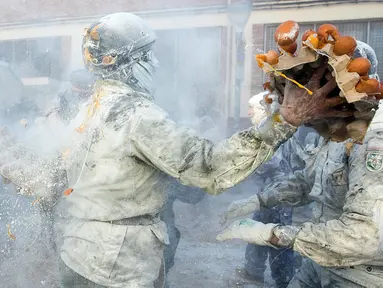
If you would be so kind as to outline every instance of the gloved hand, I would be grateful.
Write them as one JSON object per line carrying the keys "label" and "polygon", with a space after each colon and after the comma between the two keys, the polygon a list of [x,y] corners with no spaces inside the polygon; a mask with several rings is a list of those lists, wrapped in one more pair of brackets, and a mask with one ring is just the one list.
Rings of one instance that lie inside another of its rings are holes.
{"label": "gloved hand", "polygon": [[260,210],[260,203],[258,195],[256,194],[249,198],[232,202],[229,206],[227,210],[221,217],[221,224],[224,225],[228,220],[232,220],[238,217],[243,217],[252,213]]}
{"label": "gloved hand", "polygon": [[249,101],[249,108],[252,109],[251,118],[253,125],[258,126],[268,117],[271,117],[275,113],[279,111],[280,105],[278,102],[278,95],[272,93],[268,91],[264,91],[253,96]]}
{"label": "gloved hand", "polygon": [[235,239],[239,239],[244,241],[250,243],[261,246],[268,246],[278,248],[270,243],[273,236],[273,231],[275,227],[280,225],[271,223],[266,224],[250,219],[246,219],[244,220],[238,220],[233,223],[226,229],[215,238],[219,241],[223,241]]}
{"label": "gloved hand", "polygon": [[269,93],[268,91],[264,91],[253,96],[249,101],[249,107],[251,110],[250,119],[253,125],[258,126],[269,114],[269,107],[265,104],[264,100],[265,96]]}

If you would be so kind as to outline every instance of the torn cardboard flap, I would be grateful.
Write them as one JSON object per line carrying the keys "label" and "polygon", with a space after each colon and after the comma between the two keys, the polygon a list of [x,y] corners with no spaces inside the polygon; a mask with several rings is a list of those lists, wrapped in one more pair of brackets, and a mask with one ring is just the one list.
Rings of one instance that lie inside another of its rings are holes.
{"label": "torn cardboard flap", "polygon": [[328,63],[333,69],[333,75],[335,78],[339,88],[343,92],[339,95],[342,97],[345,97],[348,103],[352,103],[363,99],[369,96],[365,93],[360,93],[356,91],[355,87],[359,81],[360,77],[357,73],[353,72],[348,72],[347,67],[351,60],[349,56],[345,54],[340,56],[335,55],[333,51],[333,45],[327,44],[321,49],[315,49],[309,41],[302,42],[306,45],[311,49],[319,54],[328,56]]}
{"label": "torn cardboard flap", "polygon": [[[256,59],[260,67],[267,73],[272,73],[276,75],[281,76],[301,88],[306,90],[310,95],[314,93],[298,81],[306,82],[308,80],[304,71],[306,64],[310,64],[311,68],[318,68],[322,62],[317,60],[322,56],[328,58],[327,65],[331,66],[332,75],[337,83],[339,90],[339,96],[345,98],[345,103],[336,107],[340,111],[346,111],[343,109],[351,109],[356,114],[343,120],[344,124],[330,127],[329,131],[334,137],[335,141],[343,141],[351,137],[357,144],[362,142],[369,125],[375,113],[379,99],[383,98],[382,90],[382,85],[375,79],[369,77],[368,72],[371,65],[370,60],[366,58],[354,60],[353,56],[358,42],[352,37],[346,36],[342,36],[334,25],[329,24],[325,24],[319,27],[318,31],[308,30],[303,34],[301,42],[303,47],[297,48],[299,30],[294,27],[299,27],[297,23],[293,21],[286,21],[277,28],[275,40],[279,48],[279,52],[271,50],[264,54],[260,54],[256,55]],[[275,82],[271,81],[264,86],[271,91],[276,90],[274,86]],[[296,79],[290,75],[297,75]]]}
{"label": "torn cardboard flap", "polygon": [[280,55],[278,63],[273,68],[278,71],[287,70],[291,69],[300,65],[309,63],[314,62],[319,58],[318,54],[316,53],[308,47],[302,47],[297,55],[293,55],[289,53],[283,51],[281,55]]}

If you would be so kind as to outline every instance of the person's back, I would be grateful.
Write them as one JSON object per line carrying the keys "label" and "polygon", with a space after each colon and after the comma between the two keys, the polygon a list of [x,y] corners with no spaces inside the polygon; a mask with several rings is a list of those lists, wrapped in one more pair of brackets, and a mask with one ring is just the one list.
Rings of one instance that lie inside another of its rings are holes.
{"label": "person's back", "polygon": [[[215,146],[211,141],[199,138],[190,130],[179,126],[169,118],[165,112],[154,104],[149,94],[152,74],[157,61],[151,49],[156,35],[136,16],[125,13],[117,13],[104,18],[90,28],[84,38],[83,51],[86,66],[106,79],[96,84],[93,102],[89,109],[81,111],[72,124],[77,124],[78,150],[73,150],[69,158],[80,161],[71,165],[69,182],[73,192],[65,199],[68,204],[68,216],[73,218],[66,228],[61,257],[67,267],[95,283],[126,288],[126,283],[150,288],[158,276],[163,247],[168,241],[165,225],[158,217],[166,198],[166,187],[161,178],[164,172],[184,184],[199,187],[214,195],[218,194],[242,180],[263,162],[270,148],[269,144],[260,145],[258,133],[253,127]],[[130,31],[132,35],[123,34],[120,26],[139,27]],[[121,50],[116,58],[110,55],[116,45],[121,45]],[[280,126],[276,123],[274,132],[279,136]],[[103,46],[96,45],[100,36],[103,40]],[[128,44],[139,45],[134,52]],[[278,146],[278,136],[270,142]],[[283,129],[291,127],[282,123]],[[134,37],[142,40],[132,42]]]}
{"label": "person's back", "polygon": [[[238,181],[238,171],[228,168],[227,163],[233,163],[231,159],[213,150],[211,155],[204,154],[213,144],[205,140],[190,142],[182,139],[197,139],[190,130],[181,128],[168,118],[166,113],[154,104],[147,94],[133,91],[127,84],[113,80],[104,80],[96,90],[96,95],[103,95],[97,100],[97,112],[89,119],[84,111],[74,121],[78,121],[80,143],[89,143],[69,157],[83,161],[72,165],[69,175],[69,184],[73,191],[66,199],[68,216],[72,217],[65,230],[61,258],[70,267],[81,275],[87,275],[88,280],[105,285],[118,285],[128,282],[150,287],[153,282],[158,276],[157,272],[162,258],[162,246],[169,243],[165,225],[158,217],[166,198],[166,186],[162,180],[163,171],[187,184],[197,185],[213,193],[233,184],[231,176]],[[234,136],[227,144],[222,145],[222,149],[228,145],[234,145],[228,151],[255,156],[250,152],[241,152],[243,148],[236,145],[243,142]],[[210,171],[205,165],[206,161],[217,161],[218,166],[213,166],[218,178],[210,176]],[[185,151],[190,151],[190,155],[184,159]],[[109,271],[115,271],[113,277],[108,276]],[[100,253],[100,247],[109,253]],[[247,149],[259,147],[246,145]],[[136,278],[143,273],[148,276]],[[153,261],[142,261],[142,259],[153,259]],[[131,270],[132,265],[137,269]],[[252,167],[259,166],[253,163]]]}

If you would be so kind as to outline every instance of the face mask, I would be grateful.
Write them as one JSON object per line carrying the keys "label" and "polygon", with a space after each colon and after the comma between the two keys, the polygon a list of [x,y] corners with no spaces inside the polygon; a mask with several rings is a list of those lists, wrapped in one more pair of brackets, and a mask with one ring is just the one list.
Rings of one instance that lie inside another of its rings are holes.
{"label": "face mask", "polygon": [[137,81],[136,86],[148,91],[151,91],[153,82],[153,75],[155,71],[154,67],[152,67],[148,62],[139,62],[133,65],[132,70],[132,75]]}
{"label": "face mask", "polygon": [[152,52],[153,51],[149,51],[147,57],[146,61],[141,60],[134,64],[132,68],[133,76],[137,81],[136,85],[141,88],[147,91],[152,92],[153,78],[153,76],[158,66],[158,61]]}

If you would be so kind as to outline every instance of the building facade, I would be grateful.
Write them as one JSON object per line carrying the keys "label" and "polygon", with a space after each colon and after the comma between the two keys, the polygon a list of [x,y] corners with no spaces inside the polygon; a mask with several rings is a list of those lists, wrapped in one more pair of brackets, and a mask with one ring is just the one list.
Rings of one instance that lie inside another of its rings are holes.
{"label": "building facade", "polygon": [[[49,86],[53,83],[65,81],[70,71],[82,67],[81,42],[84,29],[94,20],[105,14],[122,11],[134,12],[142,17],[156,30],[159,37],[156,47],[161,66],[156,83],[156,92],[164,102],[178,103],[177,107],[185,113],[192,113],[201,106],[213,106],[221,115],[225,122],[239,112],[242,119],[247,117],[247,102],[250,96],[262,90],[263,74],[254,61],[254,54],[274,48],[273,32],[278,23],[291,19],[300,23],[303,30],[328,22],[337,24],[342,32],[367,42],[376,49],[379,60],[383,64],[383,52],[381,44],[383,40],[383,1],[314,1],[310,0],[294,1],[253,1],[253,8],[244,32],[244,57],[244,77],[239,95],[235,91],[235,69],[238,59],[234,29],[231,23],[227,7],[233,0],[128,0],[104,1],[98,0],[70,1],[14,0],[11,5],[0,4],[0,59],[11,63],[25,85],[33,87]],[[383,66],[378,70],[382,77]],[[240,110],[235,108],[239,102]]]}

